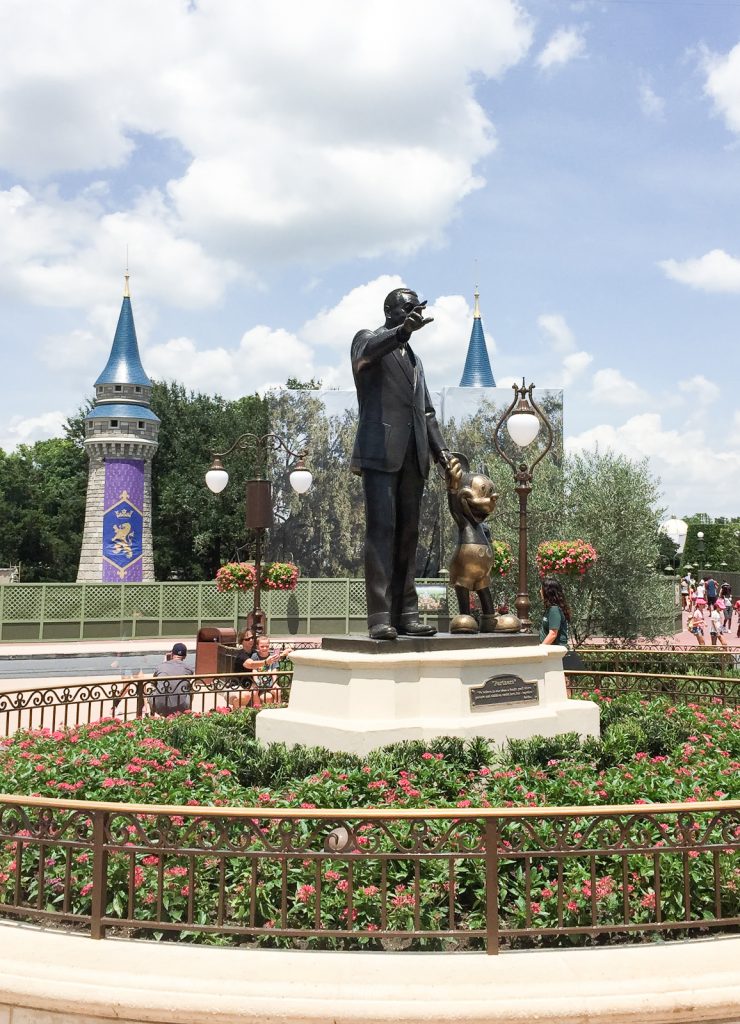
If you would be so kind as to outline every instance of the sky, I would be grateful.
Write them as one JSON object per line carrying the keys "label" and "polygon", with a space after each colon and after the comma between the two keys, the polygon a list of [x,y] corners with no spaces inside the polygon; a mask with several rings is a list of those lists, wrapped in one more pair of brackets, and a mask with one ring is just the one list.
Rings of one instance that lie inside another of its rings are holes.
{"label": "sky", "polygon": [[740,515],[740,429],[738,331],[740,320],[740,0],[370,0],[361,4],[338,0],[126,0],[3,0],[0,9],[0,347],[3,371],[0,447],[60,435],[61,425],[88,398],[107,359],[120,306],[127,257],[141,358],[150,376],[230,398],[285,383],[289,376],[320,379],[326,387],[352,387],[349,347],[356,330],[381,326],[383,296],[403,282],[428,300],[433,322],[414,338],[431,389],[459,384],[470,334],[476,284],[495,381],[504,387],[523,376],[540,388],[563,388],[566,447],[575,451],[597,446],[648,460],[671,514]]}

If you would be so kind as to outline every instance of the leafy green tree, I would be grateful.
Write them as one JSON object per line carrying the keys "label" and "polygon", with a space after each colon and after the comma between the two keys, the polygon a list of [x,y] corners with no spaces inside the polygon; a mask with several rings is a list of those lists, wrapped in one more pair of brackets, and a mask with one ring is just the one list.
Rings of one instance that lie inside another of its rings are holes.
{"label": "leafy green tree", "polygon": [[659,507],[660,494],[656,480],[650,474],[646,460],[634,462],[621,455],[597,451],[569,455],[565,461],[565,494],[560,539],[581,538],[593,544],[599,556],[597,563],[582,577],[569,578],[565,585],[574,611],[572,632],[577,645],[594,636],[613,638],[618,642],[632,642],[641,637],[652,637],[674,633],[673,586],[655,569],[660,541],[659,526],[665,511]]}
{"label": "leafy green tree", "polygon": [[21,564],[22,579],[29,582],[74,580],[76,576],[84,518],[87,471],[87,462],[84,450],[70,438],[38,441],[33,446],[21,445],[18,450],[8,454],[0,451],[0,565]]}
{"label": "leafy green tree", "polygon": [[180,384],[155,382],[150,403],[161,421],[159,438],[160,446],[153,463],[152,479],[155,570],[158,579],[178,578],[188,580],[211,579],[224,560],[253,557],[253,538],[248,537],[245,524],[244,482],[260,473],[256,447],[250,444],[243,450],[239,449],[223,460],[231,479],[227,488],[219,495],[212,494],[205,485],[204,476],[210,464],[212,451],[226,451],[238,437],[248,431],[262,437],[268,430],[267,407],[263,398],[253,395],[229,402],[220,397],[187,392]]}
{"label": "leafy green tree", "polygon": [[288,476],[293,460],[281,451],[275,454],[273,481],[274,504],[280,520],[270,532],[268,542],[268,556],[276,560],[290,559],[297,563],[303,575],[318,577],[356,575],[361,572],[364,537],[364,515],[360,480],[349,472],[349,464],[356,428],[357,414],[352,409],[335,416],[327,416],[322,399],[309,390],[273,392],[268,398],[271,428],[294,451],[309,449],[307,466],[315,478],[308,494],[298,496],[291,491]]}

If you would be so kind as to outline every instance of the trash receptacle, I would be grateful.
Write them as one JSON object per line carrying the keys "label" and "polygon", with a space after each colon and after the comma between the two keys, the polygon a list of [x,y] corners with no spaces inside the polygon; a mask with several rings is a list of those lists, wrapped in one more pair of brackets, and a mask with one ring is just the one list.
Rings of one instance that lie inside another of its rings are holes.
{"label": "trash receptacle", "polygon": [[218,674],[219,646],[224,645],[236,646],[236,632],[233,628],[203,627],[197,633],[195,674],[206,674],[211,673]]}

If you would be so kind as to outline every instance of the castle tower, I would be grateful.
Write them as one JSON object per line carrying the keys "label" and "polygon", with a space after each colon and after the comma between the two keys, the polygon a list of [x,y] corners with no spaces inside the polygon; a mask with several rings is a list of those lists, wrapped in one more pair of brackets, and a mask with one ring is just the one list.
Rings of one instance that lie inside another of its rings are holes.
{"label": "castle tower", "polygon": [[479,306],[479,293],[476,285],[473,324],[464,368],[459,387],[496,387],[488,355]]}
{"label": "castle tower", "polygon": [[154,580],[154,570],[151,525],[151,465],[158,446],[159,419],[150,408],[152,385],[141,364],[129,292],[129,273],[125,277],[124,297],[109,358],[95,385],[96,396],[93,407],[85,418],[85,446],[89,459],[89,472],[84,530],[77,582],[137,582]]}

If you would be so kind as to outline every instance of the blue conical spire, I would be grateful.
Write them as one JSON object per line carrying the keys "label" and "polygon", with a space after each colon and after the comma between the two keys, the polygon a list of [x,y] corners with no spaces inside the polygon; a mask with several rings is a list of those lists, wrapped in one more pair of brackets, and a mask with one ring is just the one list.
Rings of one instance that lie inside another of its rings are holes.
{"label": "blue conical spire", "polygon": [[485,340],[479,306],[479,293],[476,286],[475,296],[474,319],[465,364],[459,387],[492,387],[496,386],[490,363]]}
{"label": "blue conical spire", "polygon": [[95,385],[110,384],[130,384],[151,387],[151,382],[144,370],[140,359],[129,290],[129,276],[126,272],[125,279],[124,296],[112,347],[106,366],[96,381]]}

